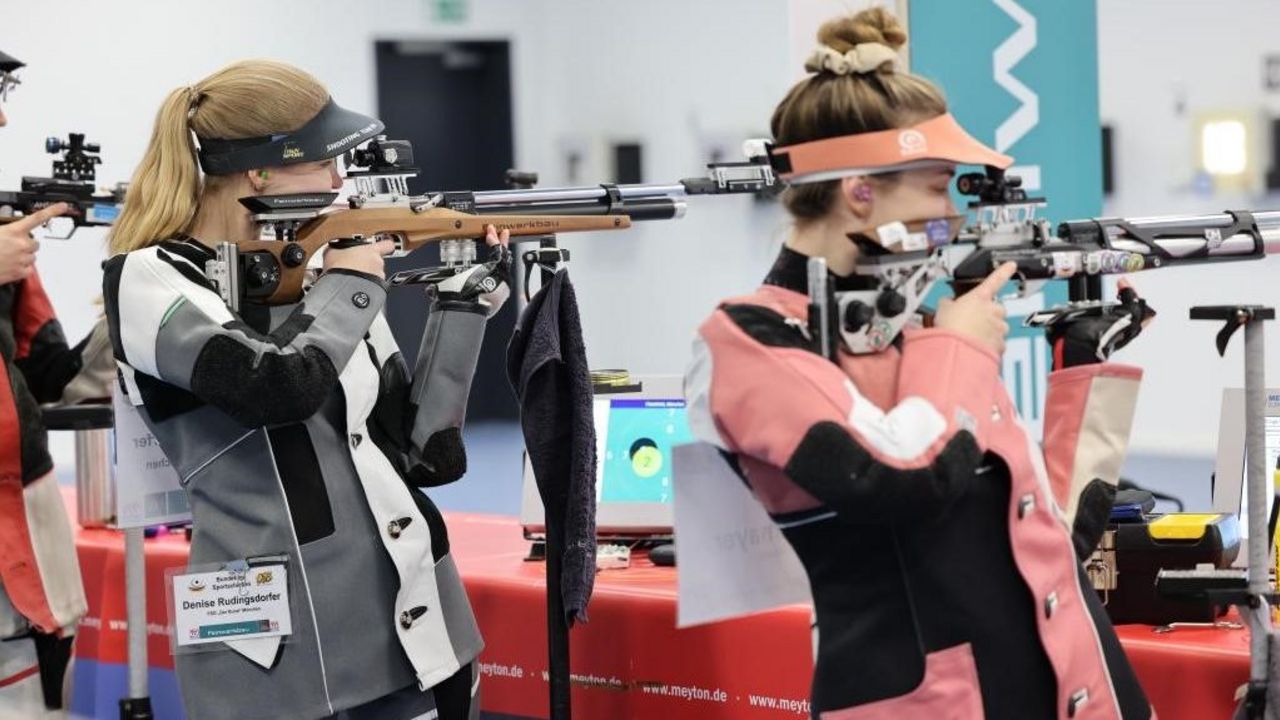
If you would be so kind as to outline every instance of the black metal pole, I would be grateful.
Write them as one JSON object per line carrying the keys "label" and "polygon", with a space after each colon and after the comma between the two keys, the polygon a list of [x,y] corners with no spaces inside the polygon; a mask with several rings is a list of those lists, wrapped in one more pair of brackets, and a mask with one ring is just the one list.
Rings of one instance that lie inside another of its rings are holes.
{"label": "black metal pole", "polygon": [[563,534],[562,517],[553,522],[549,513],[546,531],[546,562],[547,578],[546,582],[549,676],[549,720],[571,720],[571,691],[569,631],[561,590]]}
{"label": "black metal pole", "polygon": [[[544,497],[546,577],[545,588],[547,605],[549,707],[549,720],[571,720],[571,691],[569,629],[562,596],[562,549],[564,545],[563,529],[566,512],[562,499]],[[582,197],[551,197],[552,193],[540,193],[532,189],[537,181],[537,174],[508,170],[504,179],[510,190],[488,193],[492,205],[493,196],[508,197],[537,193],[542,199],[561,205],[578,205],[583,214],[604,214],[608,211]],[[543,289],[553,281],[558,263],[550,264],[544,262],[541,266],[540,278]],[[539,248],[554,250],[557,246],[555,234],[539,237]],[[483,214],[487,211],[479,209],[485,202],[475,202],[476,211]],[[491,213],[498,210],[487,209]]]}
{"label": "black metal pole", "polygon": [[[564,518],[564,508],[560,506],[552,508],[549,502],[546,508],[546,584],[548,640],[550,720],[571,720],[571,687],[569,629],[561,590],[562,582],[562,561]],[[542,287],[546,287],[553,280],[555,272],[543,264],[540,274]],[[557,247],[555,235],[550,235],[540,239],[539,248],[552,249]]]}

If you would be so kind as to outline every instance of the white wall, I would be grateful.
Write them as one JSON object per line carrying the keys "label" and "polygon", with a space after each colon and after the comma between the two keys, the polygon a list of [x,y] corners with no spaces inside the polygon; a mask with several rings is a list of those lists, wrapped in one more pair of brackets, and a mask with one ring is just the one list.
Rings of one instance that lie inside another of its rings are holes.
{"label": "white wall", "polygon": [[[1263,55],[1280,52],[1275,28],[1280,26],[1280,4],[1266,0],[1098,0],[1101,118],[1115,126],[1116,193],[1106,205],[1106,214],[1130,217],[1222,211],[1226,209],[1278,209],[1280,197],[1238,193],[1201,195],[1190,190],[1194,156],[1193,119],[1201,111],[1238,110],[1264,118],[1272,108],[1280,111],[1280,97],[1265,93],[1262,82]],[[1236,338],[1224,359],[1213,349],[1217,326],[1187,320],[1188,307],[1198,304],[1249,302],[1280,305],[1276,279],[1280,274],[1280,257],[1258,262],[1186,268],[1139,275],[1133,281],[1162,315],[1122,357],[1147,369],[1132,443],[1137,451],[1206,456],[1214,453],[1221,387],[1243,385],[1242,337]],[[1272,323],[1267,344],[1271,368],[1280,367],[1280,327]],[[1280,384],[1280,373],[1271,370],[1271,385]],[[1258,160],[1266,166],[1264,142]]]}
{"label": "white wall", "polygon": [[[737,160],[742,139],[766,135],[768,116],[794,77],[786,64],[787,45],[767,42],[786,28],[785,2],[683,2],[676,0],[601,3],[597,0],[558,0],[554,4],[554,37],[567,39],[549,54],[546,75],[537,79],[537,90],[550,98],[545,139],[554,155],[562,146],[586,149],[582,178],[606,179],[612,171],[607,150],[612,141],[637,140],[644,144],[644,181],[663,182],[701,174],[711,148],[720,147]],[[785,226],[777,206],[756,207],[750,197],[692,198],[686,218],[677,222],[641,223],[630,233],[588,237],[565,235],[560,240],[574,255],[569,269],[579,292],[589,359],[595,367],[625,367],[638,372],[682,373],[694,329],[720,299],[755,287],[776,251]],[[552,161],[539,166],[548,185],[566,181],[563,164]]]}
{"label": "white wall", "polygon": [[[241,57],[271,57],[300,65],[322,79],[342,104],[368,112],[376,111],[373,42],[383,39],[466,38],[511,40],[517,166],[540,171],[544,187],[566,182],[563,148],[586,150],[581,181],[608,180],[610,141],[643,141],[645,180],[666,182],[701,173],[709,149],[721,148],[736,158],[742,138],[765,134],[770,111],[801,70],[788,61],[789,44],[775,41],[787,31],[789,3],[783,0],[645,0],[472,0],[466,23],[442,25],[432,22],[430,3],[412,0],[353,3],[333,0],[225,1],[218,4],[129,0],[101,3],[49,0],[6,15],[0,34],[0,48],[28,63],[22,85],[5,106],[11,125],[0,132],[0,187],[15,187],[22,174],[46,174],[50,158],[42,151],[44,136],[79,131],[104,147],[99,182],[126,180],[145,149],[155,111],[165,94]],[[682,372],[694,327],[721,298],[753,288],[772,258],[787,226],[779,209],[739,197],[695,199],[683,221],[642,225],[631,232],[564,238],[575,257],[570,269],[579,290],[590,362],[597,367],[626,367],[638,372]],[[81,337],[95,319],[105,232],[89,229],[69,241],[46,241],[39,257],[40,270],[69,337]],[[58,445],[59,460],[68,459],[63,442]]]}
{"label": "white wall", "polygon": [[[15,187],[20,175],[45,172],[44,135],[81,131],[104,146],[103,182],[126,179],[144,149],[154,111],[166,92],[241,57],[269,56],[300,64],[323,79],[342,103],[370,112],[376,108],[372,43],[378,39],[451,38],[511,39],[517,158],[519,166],[541,171],[544,186],[566,182],[563,148],[586,150],[582,179],[607,178],[609,141],[638,139],[644,143],[646,180],[665,181],[697,173],[711,145],[735,152],[740,139],[765,132],[773,105],[800,74],[798,62],[812,44],[813,25],[829,14],[866,6],[841,0],[645,0],[472,0],[467,23],[434,25],[426,1],[392,0],[363,4],[325,0],[203,4],[131,0],[101,3],[47,0],[7,14],[0,30],[0,47],[29,63],[23,84],[6,105],[11,125],[0,132],[0,187]],[[1106,212],[1129,216],[1217,210],[1229,207],[1280,207],[1276,198],[1196,196],[1189,191],[1192,149],[1190,121],[1197,109],[1242,108],[1259,111],[1276,103],[1261,91],[1261,55],[1277,50],[1280,4],[1265,0],[1099,0],[1100,87],[1102,116],[1116,127],[1117,192]],[[693,328],[717,300],[754,286],[787,229],[783,215],[744,198],[696,198],[684,221],[642,225],[630,233],[564,239],[576,255],[570,269],[580,290],[590,359],[596,367],[624,366],[640,372],[680,372]],[[1206,455],[1214,448],[1219,388],[1242,381],[1239,343],[1221,360],[1211,347],[1214,330],[1185,320],[1191,304],[1247,300],[1280,304],[1272,278],[1280,260],[1152,273],[1136,279],[1163,316],[1123,357],[1148,368],[1133,444],[1139,450]],[[40,257],[40,269],[70,336],[82,335],[94,318],[102,233],[82,230],[72,242],[47,241]],[[1271,331],[1270,355],[1280,359],[1280,327]],[[1173,111],[1179,97],[1187,109],[1181,117]]]}
{"label": "white wall", "polygon": [[[664,182],[699,174],[713,147],[736,159],[743,138],[767,135],[767,121],[775,103],[799,76],[819,21],[851,8],[839,0],[649,0],[642,2],[583,0],[472,0],[470,20],[460,25],[433,25],[428,3],[396,0],[361,6],[333,1],[224,2],[215,13],[202,4],[122,0],[109,4],[55,0],[11,19],[0,30],[0,47],[27,62],[23,85],[8,104],[12,124],[0,134],[0,186],[15,186],[20,175],[45,173],[50,158],[41,152],[44,135],[81,131],[104,146],[100,181],[125,180],[144,150],[153,114],[165,93],[240,57],[269,56],[296,63],[322,78],[342,103],[371,113],[376,107],[372,43],[386,38],[504,38],[512,40],[517,165],[541,172],[543,186],[567,183],[564,149],[585,151],[581,181],[609,179],[609,143],[622,140],[643,142],[646,182]],[[745,198],[695,198],[684,221],[640,225],[634,232],[563,238],[575,257],[570,270],[580,288],[590,359],[595,366],[626,367],[643,372],[681,372],[693,329],[719,299],[752,288],[763,273],[788,227],[781,211]],[[69,336],[79,335],[91,324],[103,232],[87,229],[70,242],[47,241],[39,262]],[[78,18],[50,32],[47,17]]]}
{"label": "white wall", "polygon": [[[127,0],[104,3],[57,1],[24,3],[25,11],[7,12],[0,33],[0,47],[29,64],[22,72],[23,84],[6,105],[10,126],[0,131],[0,187],[15,187],[21,175],[47,174],[50,157],[42,152],[44,136],[78,131],[104,146],[99,182],[127,180],[146,147],[155,111],[168,91],[195,81],[229,62],[248,57],[270,57],[298,64],[321,78],[343,104],[371,113],[376,107],[373,44],[375,39],[434,36],[512,38],[517,120],[516,144],[522,164],[537,161],[543,113],[527,89],[535,82],[547,48],[535,40],[544,20],[536,3],[513,0],[487,0],[473,5],[474,19],[462,27],[436,28],[431,25],[427,3],[398,0],[362,5],[324,0],[261,3],[233,0],[212,4]],[[47,241],[39,257],[39,268],[69,335],[78,337],[92,323],[104,232],[87,230],[68,242]]]}

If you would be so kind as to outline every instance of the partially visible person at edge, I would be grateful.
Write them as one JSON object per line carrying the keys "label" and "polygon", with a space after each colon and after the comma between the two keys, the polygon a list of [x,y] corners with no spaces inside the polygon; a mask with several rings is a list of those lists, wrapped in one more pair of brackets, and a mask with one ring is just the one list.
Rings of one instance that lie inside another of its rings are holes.
{"label": "partially visible person at edge", "polygon": [[[70,403],[107,396],[108,389],[98,369],[110,356],[104,323],[74,347],[69,347],[35,266],[39,245],[30,232],[69,209],[61,202],[24,217],[0,219],[0,717],[63,718],[70,697],[71,657],[74,632],[87,607],[69,518],[55,478],[40,406],[49,403]],[[6,126],[5,104],[18,82],[17,71],[25,64],[0,51],[0,127]]]}

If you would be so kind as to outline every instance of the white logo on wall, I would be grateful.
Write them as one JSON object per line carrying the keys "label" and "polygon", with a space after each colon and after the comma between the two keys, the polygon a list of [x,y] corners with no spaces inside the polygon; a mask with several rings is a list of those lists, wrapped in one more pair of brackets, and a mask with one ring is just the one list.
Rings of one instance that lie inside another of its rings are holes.
{"label": "white logo on wall", "polygon": [[[1013,68],[1031,53],[1037,45],[1037,20],[1015,0],[991,0],[1018,25],[1010,35],[993,52],[993,80],[1018,101],[1018,106],[996,129],[996,150],[1005,154],[1039,124],[1038,95],[1013,75]],[[1043,425],[1042,409],[1047,389],[1044,368],[1047,361],[1046,344],[1037,336],[1010,337],[1003,358],[1002,376],[1021,418],[1033,437],[1040,437]],[[1042,189],[1040,165],[1025,165],[1010,167],[1007,173],[1020,177],[1026,190],[1035,191]],[[1021,301],[1026,304],[1037,303],[1043,308],[1043,295]],[[1011,308],[1010,317],[1019,314]]]}
{"label": "white logo on wall", "polygon": [[903,130],[899,135],[898,141],[902,155],[907,156],[923,154],[927,149],[927,141],[924,135],[918,131],[913,129]]}
{"label": "white logo on wall", "polygon": [[[1037,20],[1015,0],[991,0],[994,4],[1008,15],[1018,26],[1013,33],[995,49],[993,56],[994,81],[1017,100],[1020,104],[996,130],[996,151],[1005,153],[1039,124],[1038,95],[1014,76],[1011,70],[1037,46]],[[1023,188],[1029,191],[1037,191],[1042,188],[1040,165],[1012,166],[1007,173],[1022,178]]]}

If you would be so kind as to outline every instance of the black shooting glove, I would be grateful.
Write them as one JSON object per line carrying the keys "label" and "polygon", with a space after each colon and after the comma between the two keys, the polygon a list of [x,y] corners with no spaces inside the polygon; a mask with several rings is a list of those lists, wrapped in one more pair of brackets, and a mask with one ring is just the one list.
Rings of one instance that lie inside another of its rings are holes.
{"label": "black shooting glove", "polygon": [[1132,288],[1124,287],[1118,292],[1119,303],[1107,305],[1092,312],[1066,316],[1046,327],[1046,336],[1053,350],[1053,369],[1058,370],[1082,365],[1107,361],[1112,353],[1128,344],[1140,333],[1144,322],[1154,317],[1156,313]]}
{"label": "black shooting glove", "polygon": [[500,245],[488,246],[489,259],[483,263],[477,264],[434,285],[433,291],[442,301],[483,301],[488,307],[490,316],[497,312],[509,295],[509,281],[512,264],[512,254],[507,247]]}

